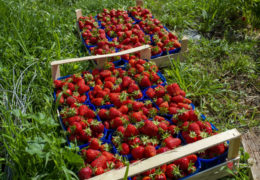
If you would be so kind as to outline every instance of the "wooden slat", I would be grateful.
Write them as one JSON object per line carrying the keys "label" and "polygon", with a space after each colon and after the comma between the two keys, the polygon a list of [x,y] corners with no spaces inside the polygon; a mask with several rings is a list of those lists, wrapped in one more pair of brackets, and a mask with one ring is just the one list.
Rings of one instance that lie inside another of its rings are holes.
{"label": "wooden slat", "polygon": [[136,6],[138,6],[142,7],[143,5],[143,0],[136,0]]}
{"label": "wooden slat", "polygon": [[[143,172],[149,169],[151,169],[159,166],[165,164],[169,163],[180,158],[188,155],[208,148],[223,142],[237,138],[241,136],[241,134],[235,129],[233,129],[201,140],[194,143],[188,144],[184,146],[175,149],[155,156],[136,163],[135,164],[131,164],[129,169],[128,176],[130,177]],[[123,178],[126,170],[126,167],[123,168],[118,170],[115,170],[115,169],[101,175],[93,177],[92,180],[112,179],[114,180]]]}
{"label": "wooden slat", "polygon": [[76,14],[77,22],[78,20],[82,15],[82,10],[81,9],[77,9],[76,12]]}
{"label": "wooden slat", "polygon": [[51,62],[52,67],[54,65],[58,65],[70,63],[84,61],[91,60],[95,60],[107,58],[111,57],[120,56],[125,55],[123,54],[128,54],[137,52],[142,51],[148,49],[150,49],[150,46],[148,45],[145,45],[138,47],[115,53],[109,54],[100,55],[90,56],[78,58],[68,59],[55,61]]}
{"label": "wooden slat", "polygon": [[195,175],[187,178],[186,180],[216,180],[226,176],[230,175],[228,171],[227,171],[225,170],[227,169],[222,167],[227,167],[228,162],[229,163],[233,163],[233,165],[232,172],[237,171],[237,170],[239,163],[239,157],[236,157],[236,158],[225,162],[213,167],[198,173],[198,174]]}
{"label": "wooden slat", "polygon": [[260,128],[258,127],[252,128],[249,132],[244,134],[242,138],[242,143],[245,150],[245,151],[249,153],[250,157],[248,161],[251,166],[251,170],[250,174],[252,179],[256,180],[260,180]]}

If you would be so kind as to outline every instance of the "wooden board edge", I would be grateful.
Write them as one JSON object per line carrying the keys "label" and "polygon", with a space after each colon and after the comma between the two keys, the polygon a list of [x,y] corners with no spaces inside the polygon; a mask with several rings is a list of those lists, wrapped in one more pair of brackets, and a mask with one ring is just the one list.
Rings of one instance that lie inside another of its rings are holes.
{"label": "wooden board edge", "polygon": [[229,163],[233,163],[233,167],[232,170],[234,173],[236,172],[239,165],[239,163],[240,157],[235,157],[237,158],[232,159],[218,165],[208,169],[204,170],[193,176],[186,178],[186,180],[208,180],[208,179],[212,180],[216,180],[223,177],[230,175],[230,173],[226,170],[227,166]]}
{"label": "wooden board edge", "polygon": [[81,9],[76,9],[75,11],[76,15],[76,19],[78,22],[78,20],[82,15],[82,10]]}
{"label": "wooden board edge", "polygon": [[111,57],[120,56],[127,54],[133,53],[146,50],[146,49],[150,49],[150,46],[148,45],[144,45],[142,46],[138,46],[140,47],[133,48],[123,51],[122,51],[115,53],[100,55],[89,56],[78,58],[74,58],[70,59],[60,60],[52,61],[51,63],[52,67],[54,65],[58,65],[70,63],[84,61],[91,60],[95,60],[107,58]]}
{"label": "wooden board edge", "polygon": [[[188,144],[184,146],[179,147],[170,151],[160,154],[157,155],[139,162],[130,165],[130,166],[128,174],[130,177],[143,172],[149,169],[155,168],[161,165],[166,164],[183,157],[197,152],[208,148],[223,142],[230,140],[235,139],[241,136],[241,135],[236,129],[232,129],[207,138],[201,140],[194,143]],[[92,180],[113,179],[121,179],[123,178],[125,173],[126,167],[123,167],[123,168],[116,170],[115,169],[101,175],[93,177]]]}

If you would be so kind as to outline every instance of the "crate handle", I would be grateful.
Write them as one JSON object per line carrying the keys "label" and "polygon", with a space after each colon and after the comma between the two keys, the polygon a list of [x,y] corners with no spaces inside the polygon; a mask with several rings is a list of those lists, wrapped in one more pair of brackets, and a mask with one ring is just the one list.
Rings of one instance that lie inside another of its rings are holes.
{"label": "crate handle", "polygon": [[55,80],[60,77],[60,72],[59,65],[64,64],[77,62],[91,60],[96,60],[97,62],[97,66],[98,68],[102,68],[104,64],[106,59],[109,58],[113,57],[120,56],[127,54],[138,52],[140,52],[141,56],[142,59],[146,59],[150,60],[151,58],[151,50],[149,45],[144,45],[142,46],[130,49],[115,53],[101,55],[89,56],[78,58],[68,59],[55,61],[51,62],[52,76],[53,80]]}

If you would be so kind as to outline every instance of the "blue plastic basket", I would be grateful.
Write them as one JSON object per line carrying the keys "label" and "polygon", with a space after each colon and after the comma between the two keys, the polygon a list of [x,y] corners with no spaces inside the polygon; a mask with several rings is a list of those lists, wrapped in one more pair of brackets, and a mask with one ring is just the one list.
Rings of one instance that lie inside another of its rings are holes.
{"label": "blue plastic basket", "polygon": [[194,173],[190,174],[189,175],[179,179],[179,180],[183,180],[195,175],[196,174],[201,171],[201,163],[199,159],[200,158],[198,158],[195,164],[196,170]]}

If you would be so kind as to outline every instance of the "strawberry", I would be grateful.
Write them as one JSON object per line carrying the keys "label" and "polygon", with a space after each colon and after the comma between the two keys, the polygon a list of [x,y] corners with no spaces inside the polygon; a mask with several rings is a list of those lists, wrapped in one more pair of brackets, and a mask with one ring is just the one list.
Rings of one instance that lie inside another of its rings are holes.
{"label": "strawberry", "polygon": [[85,167],[81,169],[78,174],[80,180],[83,180],[88,179],[92,177],[92,173],[93,173],[91,168],[89,167]]}
{"label": "strawberry", "polygon": [[134,125],[130,124],[129,123],[125,130],[125,134],[124,132],[125,137],[129,137],[138,135],[139,134],[138,130]]}
{"label": "strawberry", "polygon": [[181,178],[182,176],[178,166],[177,166],[173,163],[168,165],[167,166],[166,171],[166,175],[168,178],[175,179]]}
{"label": "strawberry", "polygon": [[157,149],[156,153],[158,154],[163,153],[169,150],[171,150],[167,147],[159,147],[161,148]]}
{"label": "strawberry", "polygon": [[92,131],[96,132],[97,133],[103,133],[104,131],[104,125],[100,122],[96,120],[93,120],[91,123],[90,127]]}
{"label": "strawberry", "polygon": [[178,84],[176,83],[174,83],[169,85],[165,88],[167,88],[167,92],[172,96],[176,96],[179,95],[181,90]]}
{"label": "strawberry", "polygon": [[152,85],[149,78],[150,77],[144,76],[140,79],[139,84],[141,87],[150,87]]}
{"label": "strawberry", "polygon": [[73,96],[69,96],[66,100],[66,103],[71,106],[73,104],[77,102],[77,98],[76,100]]}
{"label": "strawberry", "polygon": [[99,175],[104,173],[104,169],[101,167],[97,167],[96,169],[95,167],[94,173],[95,175]]}
{"label": "strawberry", "polygon": [[109,111],[109,116],[111,119],[122,116],[122,113],[117,109],[113,107],[111,107]]}
{"label": "strawberry", "polygon": [[105,120],[109,118],[109,111],[106,109],[102,109],[98,110],[98,116],[103,120]]}
{"label": "strawberry", "polygon": [[125,155],[129,154],[130,150],[129,145],[126,143],[122,143],[121,146],[118,147],[119,152],[121,155]]}
{"label": "strawberry", "polygon": [[167,129],[171,134],[173,136],[178,134],[179,132],[179,128],[175,125],[171,125],[167,127],[169,128]]}
{"label": "strawberry", "polygon": [[[84,84],[81,84],[78,89],[78,91],[80,94],[84,94],[86,92],[90,90],[89,86]],[[84,81],[84,80],[83,79],[83,81]]]}
{"label": "strawberry", "polygon": [[54,80],[54,85],[56,89],[62,88],[63,84],[64,83],[60,80]]}
{"label": "strawberry", "polygon": [[87,150],[83,149],[82,152],[83,156],[85,159],[87,163],[91,163],[93,161],[101,155],[101,152],[97,150],[91,149],[90,148]]}
{"label": "strawberry", "polygon": [[151,145],[147,145],[144,149],[144,157],[147,158],[151,157],[156,155],[156,151],[155,147]]}
{"label": "strawberry", "polygon": [[182,135],[183,137],[186,141],[186,143],[192,143],[198,140],[196,139],[198,138],[195,132],[193,131],[187,132],[189,131],[182,131]]}
{"label": "strawberry", "polygon": [[91,165],[94,169],[94,167],[99,167],[106,168],[106,164],[107,160],[106,156],[102,155],[100,156],[96,159],[93,161],[92,161]]}
{"label": "strawberry", "polygon": [[89,146],[90,149],[98,150],[100,148],[101,142],[96,138],[91,138]]}
{"label": "strawberry", "polygon": [[157,175],[156,174],[154,179],[157,180],[166,180],[166,177],[164,173],[161,172],[159,173]]}
{"label": "strawberry", "polygon": [[186,156],[188,159],[188,160],[194,164],[196,163],[197,159],[197,155],[193,154]]}
{"label": "strawberry", "polygon": [[131,153],[134,159],[142,159],[144,154],[144,147],[139,145],[135,145],[135,147],[134,145],[131,151]]}
{"label": "strawberry", "polygon": [[140,128],[140,130],[142,133],[151,137],[159,135],[158,134],[158,128],[154,123],[153,121],[147,120],[142,124],[144,124],[143,127]]}
{"label": "strawberry", "polygon": [[163,144],[170,149],[173,149],[177,147],[181,144],[181,140],[178,138],[174,138],[171,136],[169,136],[163,140]]}
{"label": "strawberry", "polygon": [[189,165],[189,159],[186,157],[182,157],[184,158],[181,158],[177,160],[176,159],[173,163],[177,165],[177,167],[178,165],[180,169],[184,171],[186,171],[188,169]]}
{"label": "strawberry", "polygon": [[200,126],[195,122],[194,122],[190,124],[189,123],[188,130],[191,131],[195,132],[197,136],[199,136],[201,132],[200,130]]}
{"label": "strawberry", "polygon": [[109,77],[112,75],[111,71],[109,70],[104,70],[100,72],[100,76],[104,78]]}
{"label": "strawberry", "polygon": [[102,98],[95,98],[91,100],[91,103],[96,106],[100,106],[104,105],[104,99]]}
{"label": "strawberry", "polygon": [[128,108],[126,105],[122,105],[118,110],[123,114],[127,114],[129,109]]}

